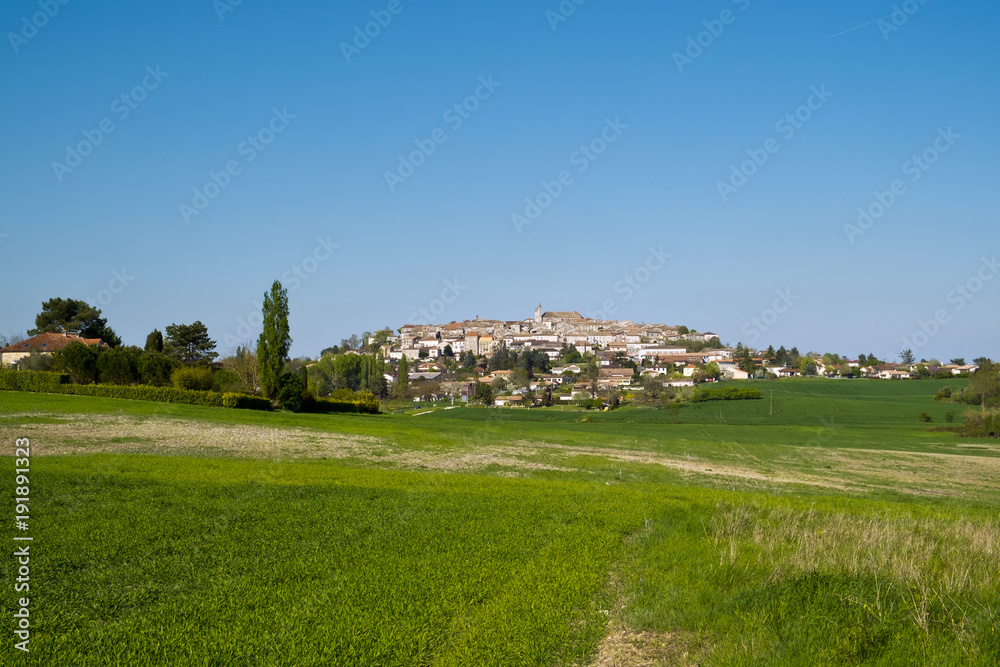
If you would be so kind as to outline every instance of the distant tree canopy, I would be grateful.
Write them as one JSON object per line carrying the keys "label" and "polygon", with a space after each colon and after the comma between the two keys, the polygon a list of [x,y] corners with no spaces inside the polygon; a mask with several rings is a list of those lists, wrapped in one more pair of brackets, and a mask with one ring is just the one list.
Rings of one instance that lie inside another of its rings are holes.
{"label": "distant tree canopy", "polygon": [[164,345],[164,353],[171,358],[188,365],[210,364],[218,355],[214,350],[217,343],[209,338],[206,326],[199,321],[189,324],[172,324],[166,327],[166,339]]}
{"label": "distant tree canopy", "polygon": [[29,336],[44,333],[65,332],[76,331],[83,338],[99,338],[113,348],[122,344],[120,337],[107,324],[107,320],[101,317],[101,310],[82,301],[73,299],[54,298],[43,302],[41,312],[35,317],[35,328],[28,331]]}

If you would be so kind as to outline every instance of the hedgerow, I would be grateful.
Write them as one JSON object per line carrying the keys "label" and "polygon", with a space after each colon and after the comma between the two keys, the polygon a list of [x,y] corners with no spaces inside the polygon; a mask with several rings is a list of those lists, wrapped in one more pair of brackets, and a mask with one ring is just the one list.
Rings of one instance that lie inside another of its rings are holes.
{"label": "hedgerow", "polygon": [[338,413],[340,412],[378,414],[380,410],[380,402],[374,395],[368,392],[356,392],[354,399],[344,400],[340,400],[317,398],[312,409],[313,412],[320,413]]}
{"label": "hedgerow", "polygon": [[179,389],[141,385],[120,385],[70,384],[68,375],[58,373],[23,371],[0,369],[0,389],[22,391],[79,395],[218,407],[230,407],[244,409],[270,410],[270,400],[242,394]]}
{"label": "hedgerow", "polygon": [[69,375],[60,373],[48,372],[23,371],[8,369],[0,369],[0,389],[20,391],[48,392],[53,393],[60,391],[60,386],[69,382]]}
{"label": "hedgerow", "polygon": [[721,387],[717,388],[698,388],[693,392],[690,400],[693,402],[701,402],[719,400],[744,400],[761,399],[762,396],[759,390],[747,387]]}

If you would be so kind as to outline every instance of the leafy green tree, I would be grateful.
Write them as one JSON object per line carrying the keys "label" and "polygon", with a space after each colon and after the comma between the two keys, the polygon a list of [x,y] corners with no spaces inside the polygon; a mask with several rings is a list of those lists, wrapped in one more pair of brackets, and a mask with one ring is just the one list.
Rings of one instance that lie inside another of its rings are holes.
{"label": "leafy green tree", "polygon": [[100,354],[97,360],[98,380],[102,383],[117,385],[128,385],[135,384],[139,381],[138,360],[143,353],[138,347],[131,346],[129,347],[120,347],[107,350]]}
{"label": "leafy green tree", "polygon": [[305,399],[304,394],[308,396],[305,382],[300,375],[289,373],[284,373],[279,379],[276,394],[277,401],[283,408],[295,412],[302,411]]}
{"label": "leafy green tree", "polygon": [[144,349],[145,352],[156,352],[160,353],[163,352],[164,344],[163,334],[157,329],[155,329],[147,336]]}
{"label": "leafy green tree", "polygon": [[180,363],[159,352],[146,352],[137,358],[137,367],[140,383],[156,386],[170,386],[172,373],[180,367]]}
{"label": "leafy green tree", "polygon": [[428,350],[425,348],[421,348],[418,352],[418,358],[423,359],[424,359],[428,358],[429,354]]}
{"label": "leafy green tree", "polygon": [[567,365],[575,363],[579,363],[583,361],[583,356],[575,346],[572,346],[566,343],[563,343],[559,353],[560,363],[563,365]]}
{"label": "leafy green tree", "polygon": [[95,346],[90,346],[78,341],[74,341],[53,353],[54,366],[57,370],[69,374],[72,382],[79,384],[90,384],[96,382],[97,376],[97,361],[103,350]]}
{"label": "leafy green tree", "polygon": [[915,359],[913,353],[911,349],[905,349],[900,352],[900,359],[902,364],[908,365],[913,364]]}
{"label": "leafy green tree", "polygon": [[333,376],[333,389],[349,389],[353,391],[360,390],[364,387],[366,356],[352,354],[341,354],[332,358]]}
{"label": "leafy green tree", "polygon": [[799,369],[802,373],[803,376],[815,376],[817,373],[817,366],[814,360],[808,357],[802,357],[800,361]]}
{"label": "leafy green tree", "polygon": [[475,386],[473,399],[482,402],[484,405],[489,406],[493,404],[493,389],[488,383],[482,382],[477,382]]}
{"label": "leafy green tree", "polygon": [[713,361],[706,365],[704,371],[704,375],[706,379],[712,379],[716,380],[720,379],[721,373],[720,367],[717,363]]}
{"label": "leafy green tree", "polygon": [[258,340],[257,354],[260,371],[260,381],[263,395],[268,398],[275,398],[285,363],[289,360],[289,352],[292,341],[288,324],[289,308],[287,292],[278,280],[274,280],[269,294],[265,293],[262,309],[263,321],[263,330]]}
{"label": "leafy green tree", "polygon": [[642,384],[643,390],[641,394],[641,402],[648,405],[658,405],[666,395],[666,388],[663,383],[664,381],[662,377],[648,376],[642,379]]}
{"label": "leafy green tree", "polygon": [[974,374],[965,391],[965,400],[970,403],[980,405],[984,411],[1000,393],[1000,365],[987,361],[987,363],[980,366],[979,370]]}
{"label": "leafy green tree", "polygon": [[191,324],[172,324],[166,327],[166,339],[164,343],[164,354],[186,365],[210,364],[218,355],[215,351],[216,342],[209,338],[206,326],[198,320]]}
{"label": "leafy green tree", "polygon": [[175,388],[180,389],[203,391],[208,391],[212,389],[214,382],[214,374],[210,368],[203,366],[196,367],[179,367],[171,374],[171,382]]}
{"label": "leafy green tree", "polygon": [[756,370],[756,366],[753,358],[753,354],[749,347],[745,347],[742,343],[738,343],[733,357],[738,368],[748,373],[754,373]]}
{"label": "leafy green tree", "polygon": [[451,358],[455,356],[451,344],[446,344],[442,352],[443,356],[447,358]]}
{"label": "leafy green tree", "polygon": [[468,372],[473,371],[476,367],[476,360],[475,356],[472,351],[466,351],[462,356],[462,370]]}
{"label": "leafy green tree", "polygon": [[965,358],[954,358],[950,360],[950,363],[958,366],[962,366],[966,365],[965,362]]}
{"label": "leafy green tree", "polygon": [[984,356],[974,358],[973,363],[981,367],[989,363],[992,363],[990,359]]}
{"label": "leafy green tree", "polygon": [[768,349],[766,351],[763,356],[763,359],[766,364],[772,364],[775,362],[777,353],[773,347],[773,345],[769,345]]}
{"label": "leafy green tree", "polygon": [[492,355],[490,355],[487,368],[491,372],[499,370],[513,370],[517,362],[518,357],[517,353],[508,349],[505,342],[501,341],[494,350]]}
{"label": "leafy green tree", "polygon": [[101,310],[82,301],[73,299],[54,298],[42,303],[42,311],[36,316],[34,329],[28,331],[29,336],[44,333],[77,331],[82,338],[99,338],[113,348],[121,345],[121,339],[107,324],[107,320],[101,317]]}

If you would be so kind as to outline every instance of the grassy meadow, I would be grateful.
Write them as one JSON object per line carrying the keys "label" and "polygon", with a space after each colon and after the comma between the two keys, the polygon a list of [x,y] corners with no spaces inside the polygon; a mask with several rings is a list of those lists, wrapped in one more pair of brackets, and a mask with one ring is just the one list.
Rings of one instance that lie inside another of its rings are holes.
{"label": "grassy meadow", "polygon": [[[15,651],[10,634],[0,649],[0,664],[79,665],[996,665],[1000,656],[1000,442],[965,438],[943,429],[949,411],[960,424],[962,407],[931,400],[940,386],[962,387],[966,381],[879,381],[804,379],[754,383],[765,400],[686,404],[676,412],[628,407],[610,412],[552,409],[429,408],[391,415],[316,415],[260,412],[72,396],[0,392],[0,426],[9,472],[0,475],[5,497],[14,497],[14,438],[31,438],[31,653]],[[3,571],[3,616],[11,620],[15,607],[12,558]]]}

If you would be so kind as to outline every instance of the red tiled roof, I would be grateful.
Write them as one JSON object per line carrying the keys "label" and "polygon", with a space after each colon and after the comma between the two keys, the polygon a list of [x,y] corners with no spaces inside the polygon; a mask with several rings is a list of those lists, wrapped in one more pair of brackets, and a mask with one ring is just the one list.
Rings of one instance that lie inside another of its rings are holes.
{"label": "red tiled roof", "polygon": [[75,335],[63,333],[42,333],[18,343],[3,348],[2,352],[8,353],[21,352],[27,352],[34,348],[42,352],[51,352],[62,349],[72,342],[81,342],[88,345],[107,346],[100,338],[87,339]]}

